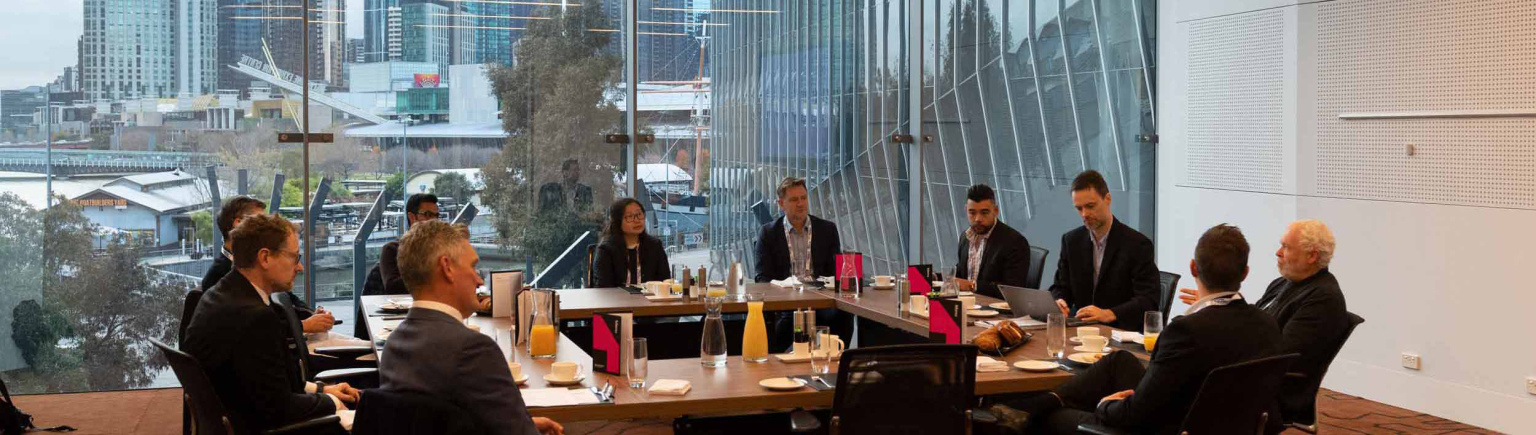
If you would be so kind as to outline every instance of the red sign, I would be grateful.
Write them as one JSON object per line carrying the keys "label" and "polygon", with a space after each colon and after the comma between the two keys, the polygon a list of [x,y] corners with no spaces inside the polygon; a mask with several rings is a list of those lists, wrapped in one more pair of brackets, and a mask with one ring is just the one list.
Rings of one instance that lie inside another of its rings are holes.
{"label": "red sign", "polygon": [[414,79],[415,87],[422,88],[433,88],[438,87],[440,79],[438,74],[430,74],[418,73],[414,75]]}

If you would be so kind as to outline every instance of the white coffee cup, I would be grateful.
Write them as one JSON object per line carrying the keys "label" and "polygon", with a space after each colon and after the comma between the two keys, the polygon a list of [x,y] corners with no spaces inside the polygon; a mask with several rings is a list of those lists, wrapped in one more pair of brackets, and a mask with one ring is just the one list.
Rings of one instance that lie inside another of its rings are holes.
{"label": "white coffee cup", "polygon": [[822,336],[822,344],[821,348],[823,352],[830,351],[835,355],[840,353],[845,350],[845,342],[839,337],[833,334],[830,334]]}
{"label": "white coffee cup", "polygon": [[520,379],[522,377],[521,368],[521,364],[517,362],[509,362],[508,365],[509,369],[514,380]]}
{"label": "white coffee cup", "polygon": [[963,304],[962,310],[966,311],[974,309],[976,305],[976,297],[972,296],[963,296],[958,298]]}
{"label": "white coffee cup", "polygon": [[792,355],[799,357],[809,355],[810,351],[809,350],[810,345],[809,341],[804,343],[794,343],[793,348]]}
{"label": "white coffee cup", "polygon": [[1106,347],[1110,338],[1096,335],[1094,336],[1090,336],[1082,337],[1083,345],[1086,348],[1096,352]]}
{"label": "white coffee cup", "polygon": [[927,313],[929,306],[928,297],[924,295],[912,295],[909,297],[910,305],[909,311],[919,313]]}
{"label": "white coffee cup", "polygon": [[567,381],[574,380],[578,373],[580,368],[580,364],[573,362],[556,362],[551,365],[551,373],[556,380],[563,381]]}
{"label": "white coffee cup", "polygon": [[1086,339],[1086,337],[1099,336],[1101,335],[1099,327],[1093,326],[1083,326],[1077,328],[1077,336],[1081,339]]}
{"label": "white coffee cup", "polygon": [[879,275],[874,277],[874,282],[875,286],[882,287],[889,287],[893,285],[894,277],[887,275]]}

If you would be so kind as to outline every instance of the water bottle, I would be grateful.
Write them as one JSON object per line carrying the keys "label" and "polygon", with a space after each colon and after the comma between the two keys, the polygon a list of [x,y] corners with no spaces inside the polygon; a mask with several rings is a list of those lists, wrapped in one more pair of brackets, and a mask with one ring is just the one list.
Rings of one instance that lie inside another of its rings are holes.
{"label": "water bottle", "polygon": [[703,324],[703,330],[701,342],[701,365],[709,367],[725,367],[727,359],[727,342],[721,312],[725,298],[716,296],[706,296],[705,300],[706,314]]}

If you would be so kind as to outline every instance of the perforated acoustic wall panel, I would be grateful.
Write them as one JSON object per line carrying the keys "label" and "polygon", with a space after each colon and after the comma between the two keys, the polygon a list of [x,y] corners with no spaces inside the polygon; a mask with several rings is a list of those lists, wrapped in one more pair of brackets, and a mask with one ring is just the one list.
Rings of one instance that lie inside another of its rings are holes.
{"label": "perforated acoustic wall panel", "polygon": [[[1510,208],[1536,209],[1536,117],[1482,117],[1477,114],[1536,109],[1536,0],[1407,0],[1381,1],[1343,0],[1321,3],[1318,15],[1318,118],[1316,152],[1316,194],[1334,197]],[[1408,114],[1398,119],[1340,119],[1340,113]],[[1443,118],[1416,116],[1412,114],[1462,113],[1469,117]]]}
{"label": "perforated acoustic wall panel", "polygon": [[1282,187],[1284,60],[1284,15],[1282,10],[1277,9],[1195,21],[1191,23],[1188,47],[1188,75],[1186,171],[1183,183],[1188,186],[1279,193]]}

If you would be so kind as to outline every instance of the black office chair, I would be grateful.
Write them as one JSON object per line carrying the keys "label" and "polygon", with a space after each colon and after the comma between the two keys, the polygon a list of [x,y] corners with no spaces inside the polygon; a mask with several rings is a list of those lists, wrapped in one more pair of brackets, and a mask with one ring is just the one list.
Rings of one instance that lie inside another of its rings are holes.
{"label": "black office chair", "polygon": [[1173,300],[1178,288],[1177,284],[1181,278],[1181,275],[1164,271],[1160,271],[1160,291],[1161,291],[1158,310],[1162,313],[1165,326],[1171,320],[1169,316]]}
{"label": "black office chair", "polygon": [[[380,295],[384,294],[384,285],[379,265],[375,264],[369,271],[366,276],[364,284],[359,292],[360,296],[365,296]],[[355,314],[354,319],[359,319],[354,324],[354,336],[365,341],[371,341],[371,334],[364,321],[359,320],[365,318],[367,314],[364,310],[364,305],[359,303],[354,308]]]}
{"label": "black office chair", "polygon": [[[161,351],[169,363],[183,390],[184,402],[191,415],[191,424],[184,427],[184,431],[200,435],[226,435],[236,433],[236,428],[201,364],[192,356],[152,339],[151,343]],[[338,416],[333,414],[262,432],[270,435],[312,433],[331,433],[340,429]]]}
{"label": "black office chair", "polygon": [[[861,434],[936,434],[971,433],[973,413],[972,408],[978,347],[972,345],[921,344],[867,347],[849,350],[841,355],[830,423],[830,433],[836,434],[842,431]],[[792,424],[794,432],[808,432],[820,429],[814,419],[794,418]]]}
{"label": "black office chair", "polygon": [[585,286],[588,288],[596,288],[596,279],[595,268],[594,270],[596,244],[590,244],[586,246],[586,273]]}
{"label": "black office chair", "polygon": [[[1191,407],[1183,420],[1179,433],[1184,435],[1231,434],[1263,434],[1273,400],[1277,397],[1284,373],[1300,355],[1295,353],[1268,357],[1217,368],[1207,375]],[[1084,424],[1078,427],[1080,433],[1099,435],[1119,435],[1127,432],[1105,426]]]}
{"label": "black office chair", "polygon": [[279,310],[284,316],[290,331],[290,345],[298,355],[301,375],[304,379],[332,383],[347,382],[354,387],[363,388],[379,385],[376,362],[357,361],[357,357],[374,353],[372,346],[340,346],[315,348],[312,354],[307,347],[307,343],[302,331],[302,323],[298,320],[294,307],[293,294],[285,292],[272,295],[271,301],[279,306]]}
{"label": "black office chair", "polygon": [[1283,421],[1283,425],[1311,434],[1317,434],[1316,420],[1317,422],[1316,398],[1327,370],[1354,331],[1364,320],[1361,316],[1347,312],[1350,318],[1350,323],[1343,335],[1326,359],[1327,363],[1322,371],[1315,378],[1299,373],[1287,373],[1284,383],[1288,386],[1300,385],[1311,399],[1303,403],[1289,406],[1283,400],[1281,404],[1283,417],[1295,420],[1291,421]]}
{"label": "black office chair", "polygon": [[447,434],[484,434],[488,432],[476,426],[474,419],[462,409],[443,400],[417,394],[379,389],[361,391],[352,435],[402,435],[436,433]]}
{"label": "black office chair", "polygon": [[1043,274],[1044,264],[1050,252],[1048,249],[1037,246],[1030,246],[1030,255],[1026,277],[1025,288],[1034,289],[1039,289]]}
{"label": "black office chair", "polygon": [[[179,326],[178,345],[184,343],[186,330],[190,323],[195,312],[196,307],[204,293],[202,289],[191,289],[185,297],[183,312]],[[183,413],[183,435],[191,435],[192,422],[191,419],[192,414],[188,404],[184,402]]]}

